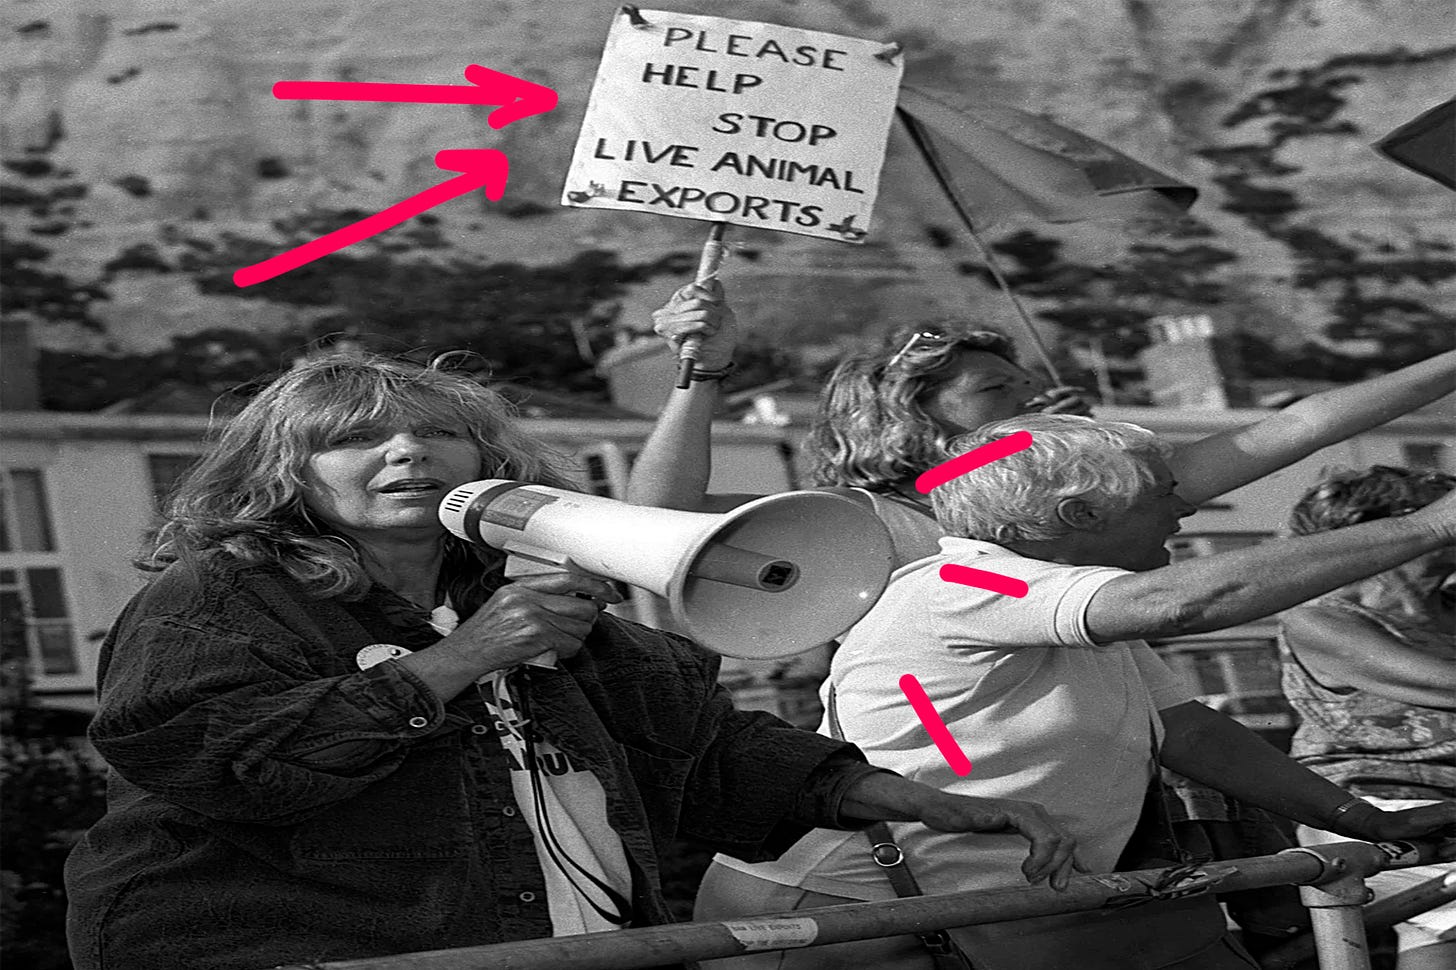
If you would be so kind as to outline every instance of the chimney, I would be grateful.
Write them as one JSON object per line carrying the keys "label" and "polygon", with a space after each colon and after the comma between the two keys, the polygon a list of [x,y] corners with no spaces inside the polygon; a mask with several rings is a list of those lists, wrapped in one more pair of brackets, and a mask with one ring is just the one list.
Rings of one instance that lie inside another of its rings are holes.
{"label": "chimney", "polygon": [[1213,317],[1207,314],[1156,316],[1147,321],[1154,344],[1139,354],[1153,401],[1156,406],[1222,410],[1253,405],[1249,384],[1237,352],[1228,334],[1221,332]]}

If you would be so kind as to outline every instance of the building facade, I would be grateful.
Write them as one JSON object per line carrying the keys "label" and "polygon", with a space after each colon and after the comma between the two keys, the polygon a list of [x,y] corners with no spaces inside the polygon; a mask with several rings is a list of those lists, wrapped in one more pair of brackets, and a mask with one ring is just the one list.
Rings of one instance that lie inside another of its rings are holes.
{"label": "building facade", "polygon": [[[130,565],[157,526],[160,505],[174,483],[201,451],[209,422],[204,416],[79,414],[52,412],[11,412],[0,421],[0,620],[4,661],[26,665],[37,702],[82,713],[93,709],[97,651],[105,630],[146,577]],[[1178,556],[1205,555],[1262,541],[1277,534],[1292,502],[1328,466],[1362,467],[1377,463],[1437,468],[1456,474],[1449,419],[1417,413],[1350,440],[1204,506],[1186,523],[1173,548]],[[1277,706],[1278,678],[1270,647],[1272,622],[1163,645],[1168,660],[1191,676],[1214,703],[1266,727],[1287,716],[1258,709]],[[621,498],[632,461],[652,425],[645,420],[525,419],[528,430],[563,454],[584,490]],[[798,487],[796,456],[804,428],[721,423],[715,427],[712,491],[768,494]],[[816,720],[811,684],[825,657],[811,654],[797,664],[725,662],[725,678],[736,682],[741,703],[778,711],[801,723]],[[1142,424],[1177,442],[1237,428],[1269,412],[1107,407],[1099,415]],[[653,625],[672,626],[663,604],[653,596],[637,595],[623,611]]]}

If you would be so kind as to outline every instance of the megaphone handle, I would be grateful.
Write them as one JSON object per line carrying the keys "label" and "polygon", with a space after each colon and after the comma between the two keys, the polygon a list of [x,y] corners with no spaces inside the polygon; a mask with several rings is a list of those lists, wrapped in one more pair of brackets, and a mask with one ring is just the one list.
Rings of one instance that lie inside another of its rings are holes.
{"label": "megaphone handle", "polygon": [[[529,554],[522,552],[514,552],[508,553],[503,575],[510,579],[526,576],[565,572],[586,573],[574,564],[570,559],[543,549],[539,554]],[[528,660],[522,662],[526,665],[551,669],[559,666],[559,659],[556,651],[546,651]]]}
{"label": "megaphone handle", "polygon": [[[701,283],[708,281],[716,275],[721,264],[725,249],[723,239],[727,224],[723,222],[714,222],[702,251],[695,281]],[[690,336],[682,342],[679,353],[679,366],[675,388],[684,390],[690,386],[692,372],[699,355],[702,339],[696,336]]]}

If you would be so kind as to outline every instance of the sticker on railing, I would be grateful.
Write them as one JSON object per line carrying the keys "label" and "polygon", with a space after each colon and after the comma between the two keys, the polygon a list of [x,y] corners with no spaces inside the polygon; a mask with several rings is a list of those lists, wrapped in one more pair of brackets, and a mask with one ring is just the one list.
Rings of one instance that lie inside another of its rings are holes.
{"label": "sticker on railing", "polygon": [[800,917],[760,921],[729,921],[722,923],[737,941],[744,946],[747,952],[793,948],[808,946],[818,937],[818,923],[812,918]]}
{"label": "sticker on railing", "polygon": [[1415,843],[1407,841],[1387,841],[1376,843],[1376,847],[1387,857],[1386,868],[1392,868],[1412,865],[1420,861],[1420,847]]}

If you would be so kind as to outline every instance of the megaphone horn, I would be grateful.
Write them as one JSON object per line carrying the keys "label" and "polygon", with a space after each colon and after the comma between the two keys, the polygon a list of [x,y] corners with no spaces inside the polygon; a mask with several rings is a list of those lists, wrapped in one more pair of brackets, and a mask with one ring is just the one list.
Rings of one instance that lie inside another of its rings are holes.
{"label": "megaphone horn", "polygon": [[831,640],[860,620],[882,593],[893,565],[893,547],[886,528],[869,508],[845,496],[823,492],[792,492],[756,500],[722,515],[632,506],[612,499],[516,481],[493,479],[460,485],[444,498],[438,512],[443,525],[456,536],[538,562],[566,564],[663,595],[684,633],[710,649],[734,657],[761,659],[787,656]]}

